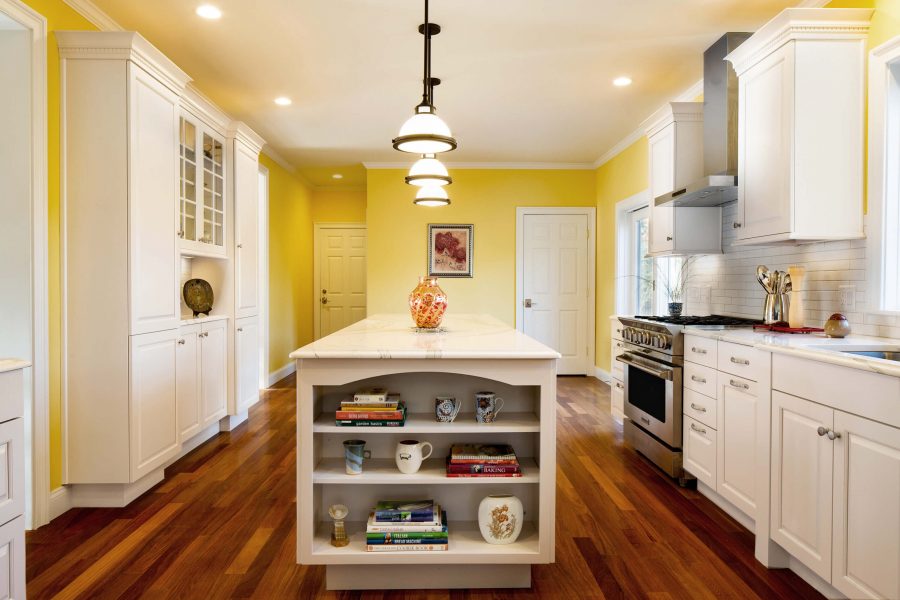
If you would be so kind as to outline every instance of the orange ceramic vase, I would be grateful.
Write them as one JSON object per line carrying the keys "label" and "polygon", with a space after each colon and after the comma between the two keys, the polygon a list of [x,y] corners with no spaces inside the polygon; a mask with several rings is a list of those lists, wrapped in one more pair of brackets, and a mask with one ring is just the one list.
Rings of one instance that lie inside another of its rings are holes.
{"label": "orange ceramic vase", "polygon": [[438,284],[436,278],[419,277],[419,283],[409,295],[409,305],[412,318],[417,328],[433,329],[439,327],[447,308],[447,296]]}

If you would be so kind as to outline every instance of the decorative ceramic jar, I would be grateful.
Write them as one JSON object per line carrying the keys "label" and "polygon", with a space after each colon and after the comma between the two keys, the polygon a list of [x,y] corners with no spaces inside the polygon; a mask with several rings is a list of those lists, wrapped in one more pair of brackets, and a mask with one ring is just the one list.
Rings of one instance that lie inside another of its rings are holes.
{"label": "decorative ceramic jar", "polygon": [[851,333],[851,328],[846,316],[840,313],[836,313],[831,315],[824,325],[824,331],[827,337],[834,338],[843,338]]}
{"label": "decorative ceramic jar", "polygon": [[516,497],[510,494],[486,496],[480,503],[478,513],[478,521],[481,533],[486,542],[499,545],[510,544],[516,541],[520,534],[524,520],[523,503]]}
{"label": "decorative ceramic jar", "polygon": [[409,295],[409,305],[411,315],[416,327],[424,329],[434,329],[440,326],[448,305],[446,293],[439,286],[436,278],[419,277],[419,283]]}

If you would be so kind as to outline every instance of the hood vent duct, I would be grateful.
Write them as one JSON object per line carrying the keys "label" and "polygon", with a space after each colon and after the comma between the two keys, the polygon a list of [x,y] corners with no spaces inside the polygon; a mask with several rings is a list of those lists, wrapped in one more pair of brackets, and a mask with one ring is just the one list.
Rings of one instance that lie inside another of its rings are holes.
{"label": "hood vent duct", "polygon": [[684,188],[660,196],[655,199],[656,206],[687,206],[698,207],[719,206],[737,199],[738,137],[738,80],[733,68],[725,57],[750,37],[751,33],[727,33],[704,52],[704,79],[703,138],[704,172],[706,176]]}

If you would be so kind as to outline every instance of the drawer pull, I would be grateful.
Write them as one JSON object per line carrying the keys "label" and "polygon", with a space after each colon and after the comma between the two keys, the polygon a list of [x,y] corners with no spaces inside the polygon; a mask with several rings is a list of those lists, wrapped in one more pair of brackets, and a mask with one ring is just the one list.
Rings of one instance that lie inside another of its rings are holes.
{"label": "drawer pull", "polygon": [[707,350],[701,348],[693,347],[691,349],[692,352],[703,355],[707,354]]}
{"label": "drawer pull", "polygon": [[691,423],[691,429],[696,432],[706,435],[708,431],[704,428],[698,428],[695,424]]}
{"label": "drawer pull", "polygon": [[749,384],[744,383],[735,381],[736,380],[730,380],[729,382],[731,386],[740,389],[749,390],[750,387]]}
{"label": "drawer pull", "polygon": [[708,411],[705,407],[697,405],[694,403],[690,403],[690,407],[695,410],[699,412],[705,413]]}
{"label": "drawer pull", "polygon": [[619,342],[617,342],[616,345],[616,347],[620,348],[624,347],[623,343]]}
{"label": "drawer pull", "polygon": [[697,382],[702,384],[706,384],[707,382],[706,378],[695,376],[697,375],[692,375],[691,377],[692,381]]}
{"label": "drawer pull", "polygon": [[624,387],[622,383],[616,382],[616,388],[620,389],[624,389]]}
{"label": "drawer pull", "polygon": [[735,364],[747,366],[750,365],[750,361],[746,359],[743,359],[735,357],[730,357],[730,361]]}

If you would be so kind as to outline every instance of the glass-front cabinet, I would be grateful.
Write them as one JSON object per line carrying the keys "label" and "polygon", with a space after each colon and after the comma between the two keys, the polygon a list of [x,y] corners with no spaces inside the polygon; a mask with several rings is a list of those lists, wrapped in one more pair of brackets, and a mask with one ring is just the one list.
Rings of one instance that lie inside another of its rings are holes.
{"label": "glass-front cabinet", "polygon": [[225,238],[225,226],[224,139],[199,121],[188,115],[182,115],[180,122],[180,228],[178,234],[181,239],[181,251],[187,254],[210,255],[226,255]]}

